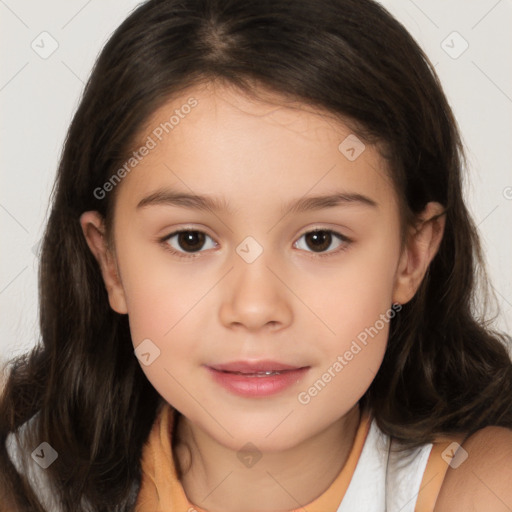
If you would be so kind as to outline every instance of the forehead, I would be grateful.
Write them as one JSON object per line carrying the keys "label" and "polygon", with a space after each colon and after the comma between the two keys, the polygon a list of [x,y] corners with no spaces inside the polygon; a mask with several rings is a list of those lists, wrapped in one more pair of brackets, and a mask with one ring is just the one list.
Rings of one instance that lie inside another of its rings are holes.
{"label": "forehead", "polygon": [[133,205],[144,195],[164,185],[182,187],[186,192],[221,194],[227,196],[238,195],[243,201],[286,196],[294,197],[310,192],[325,192],[330,188],[341,186],[351,190],[380,198],[380,202],[394,202],[394,191],[387,172],[386,163],[375,147],[363,143],[346,124],[329,112],[289,99],[267,90],[258,90],[259,97],[255,99],[233,87],[210,82],[188,89],[165,103],[153,113],[140,131],[137,144],[132,148],[139,153],[137,161],[123,180],[117,193]]}

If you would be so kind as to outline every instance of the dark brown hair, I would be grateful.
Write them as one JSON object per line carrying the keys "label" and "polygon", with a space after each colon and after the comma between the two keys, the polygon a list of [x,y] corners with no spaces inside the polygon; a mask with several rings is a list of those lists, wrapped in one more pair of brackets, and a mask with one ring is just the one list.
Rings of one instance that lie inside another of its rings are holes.
{"label": "dark brown hair", "polygon": [[87,247],[78,219],[84,211],[96,210],[105,216],[110,232],[115,193],[99,199],[94,194],[121,165],[153,112],[179,92],[206,81],[219,80],[255,96],[264,88],[319,108],[346,121],[363,140],[381,144],[400,201],[406,228],[431,200],[445,206],[446,224],[443,240],[416,295],[391,322],[388,346],[382,365],[360,404],[370,406],[381,430],[413,446],[432,441],[438,433],[473,432],[487,425],[512,426],[512,364],[504,343],[506,336],[492,331],[477,301],[477,277],[487,286],[478,234],[462,198],[463,154],[457,126],[432,65],[405,29],[381,5],[369,0],[151,0],[138,7],[113,34],[99,56],[68,132],[58,170],[40,261],[39,292],[41,341],[32,352],[11,362],[0,404],[0,486],[12,502],[10,510],[45,510],[23,476],[16,471],[5,449],[6,437],[37,414],[22,449],[29,452],[45,440],[59,453],[58,460],[45,471],[64,511],[132,511],[140,479],[140,456],[161,399],[146,379],[133,352],[127,316],[115,313],[110,307],[98,264]]}

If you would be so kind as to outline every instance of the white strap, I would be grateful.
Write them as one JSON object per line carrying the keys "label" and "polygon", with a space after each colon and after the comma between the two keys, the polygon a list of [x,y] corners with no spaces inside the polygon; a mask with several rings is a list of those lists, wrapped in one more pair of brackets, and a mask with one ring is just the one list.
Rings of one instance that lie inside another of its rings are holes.
{"label": "white strap", "polygon": [[414,512],[417,497],[432,445],[428,444],[402,452],[395,451],[400,444],[381,431],[373,419],[355,471],[343,500],[336,512],[353,512],[357,510],[363,510],[367,512]]}

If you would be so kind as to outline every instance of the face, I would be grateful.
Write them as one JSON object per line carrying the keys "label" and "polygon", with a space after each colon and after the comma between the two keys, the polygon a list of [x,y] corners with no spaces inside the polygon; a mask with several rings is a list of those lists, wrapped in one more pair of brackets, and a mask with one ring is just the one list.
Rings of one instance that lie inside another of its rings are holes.
{"label": "face", "polygon": [[[405,302],[412,285],[403,277],[410,268],[401,251],[398,203],[384,163],[374,146],[363,147],[344,124],[303,105],[252,100],[231,88],[211,84],[191,89],[155,112],[140,139],[148,148],[118,186],[114,217],[115,277],[104,265],[103,272],[113,309],[128,314],[133,343],[143,371],[161,396],[210,436],[235,450],[250,440],[262,450],[286,449],[316,435],[347,414],[369,387],[385,354],[393,301]],[[207,203],[184,195],[202,196],[211,202]],[[247,366],[222,366],[241,361]],[[255,376],[264,369],[271,374]]]}

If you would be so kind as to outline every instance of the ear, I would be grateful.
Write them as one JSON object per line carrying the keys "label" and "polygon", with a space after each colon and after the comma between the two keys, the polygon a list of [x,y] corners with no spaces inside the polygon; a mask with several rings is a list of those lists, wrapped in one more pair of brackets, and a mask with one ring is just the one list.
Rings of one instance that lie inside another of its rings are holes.
{"label": "ear", "polygon": [[405,304],[412,299],[421,284],[431,262],[438,250],[443,236],[446,218],[443,206],[436,202],[429,202],[418,218],[418,222],[410,231],[405,246],[401,255],[395,278],[395,284],[393,294],[393,303]]}
{"label": "ear", "polygon": [[107,243],[103,217],[96,211],[86,211],[80,217],[80,222],[84,236],[91,251],[98,262],[108,295],[111,308],[122,315],[127,313],[127,302],[114,256]]}

